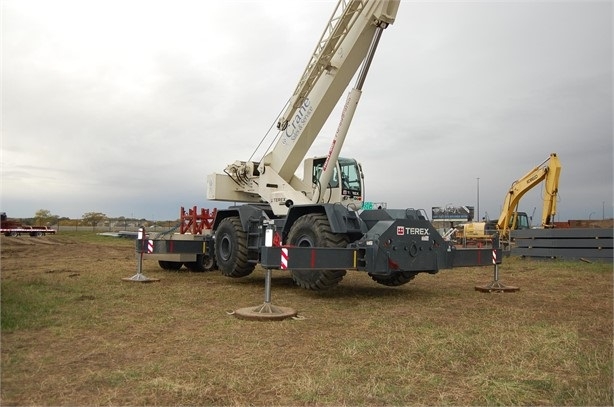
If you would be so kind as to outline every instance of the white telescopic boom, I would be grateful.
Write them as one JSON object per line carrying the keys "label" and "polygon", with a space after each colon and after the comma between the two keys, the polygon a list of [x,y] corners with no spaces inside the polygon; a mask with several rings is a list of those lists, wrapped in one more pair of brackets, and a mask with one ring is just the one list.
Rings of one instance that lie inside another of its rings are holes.
{"label": "white telescopic boom", "polygon": [[378,26],[358,76],[355,87],[350,91],[343,110],[338,128],[330,148],[312,198],[312,203],[317,203],[329,184],[341,150],[348,132],[352,120],[362,93],[362,88],[383,31],[387,27],[387,23],[383,23]]}
{"label": "white telescopic boom", "polygon": [[330,148],[316,187],[311,202],[316,203],[319,201],[331,180],[333,172],[352,120],[362,93],[359,89],[354,88],[350,92],[346,101],[338,128]]}

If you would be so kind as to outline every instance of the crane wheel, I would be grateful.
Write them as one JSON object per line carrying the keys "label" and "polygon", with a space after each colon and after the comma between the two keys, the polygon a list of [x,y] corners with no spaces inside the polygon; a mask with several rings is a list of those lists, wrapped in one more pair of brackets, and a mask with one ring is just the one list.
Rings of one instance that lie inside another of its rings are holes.
{"label": "crane wheel", "polygon": [[182,262],[166,261],[161,260],[157,262],[161,268],[168,271],[176,271],[180,270],[183,264]]}
{"label": "crane wheel", "polygon": [[[337,234],[332,232],[327,216],[319,213],[312,213],[301,216],[292,226],[288,235],[287,242],[288,245],[301,247],[346,247],[349,242],[349,237],[344,234]],[[329,289],[335,286],[342,280],[346,273],[346,270],[292,270],[291,275],[295,283],[303,288],[316,291]]]}
{"label": "crane wheel", "polygon": [[215,269],[215,260],[209,256],[201,255],[197,255],[197,260],[194,262],[186,262],[184,263],[187,269],[193,272],[201,272],[210,271]]}
{"label": "crane wheel", "polygon": [[203,265],[204,271],[212,271],[217,269],[217,265],[214,257],[207,256],[203,256]]}
{"label": "crane wheel", "polygon": [[388,286],[399,286],[405,284],[414,279],[417,273],[409,271],[397,271],[385,276],[381,275],[377,275],[369,273],[369,276],[376,282],[383,285]]}
{"label": "crane wheel", "polygon": [[227,217],[221,221],[215,233],[215,261],[219,269],[225,276],[237,278],[249,275],[255,269],[255,264],[249,262],[247,242],[247,234],[243,229],[239,217]]}

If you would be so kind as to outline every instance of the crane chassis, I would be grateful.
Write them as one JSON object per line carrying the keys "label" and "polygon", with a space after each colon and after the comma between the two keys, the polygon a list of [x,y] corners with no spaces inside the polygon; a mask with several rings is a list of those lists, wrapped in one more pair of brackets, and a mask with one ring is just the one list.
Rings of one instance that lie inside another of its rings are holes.
{"label": "crane chassis", "polygon": [[[244,277],[252,273],[258,264],[265,269],[289,271],[296,284],[305,289],[320,290],[332,288],[342,280],[348,270],[365,271],[375,282],[387,286],[399,286],[407,283],[420,273],[434,274],[443,269],[471,266],[486,266],[501,263],[502,256],[496,236],[491,247],[475,248],[457,248],[439,234],[420,209],[381,209],[350,211],[338,204],[293,206],[286,217],[275,217],[267,204],[257,205],[241,205],[217,211],[212,227],[215,232],[198,235],[187,235],[188,239],[144,239],[136,241],[136,250],[147,255],[172,257],[191,256],[185,264],[190,270],[199,271],[219,269],[224,276],[236,278]],[[183,264],[179,261],[160,261],[162,268],[177,269]]]}

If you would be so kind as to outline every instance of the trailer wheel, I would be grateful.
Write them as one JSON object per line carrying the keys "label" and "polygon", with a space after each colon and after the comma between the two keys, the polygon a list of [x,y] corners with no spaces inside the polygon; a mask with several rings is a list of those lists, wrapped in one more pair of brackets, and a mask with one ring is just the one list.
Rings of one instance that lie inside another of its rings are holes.
{"label": "trailer wheel", "polygon": [[383,285],[390,286],[399,286],[407,283],[413,279],[418,274],[410,271],[397,271],[385,276],[381,275],[377,275],[369,273],[369,276],[376,282]]}
{"label": "trailer wheel", "polygon": [[168,271],[176,271],[180,270],[183,264],[182,262],[166,261],[161,260],[157,262],[161,268]]}
{"label": "trailer wheel", "polygon": [[215,260],[222,274],[229,277],[237,278],[249,275],[255,269],[255,264],[248,262],[247,234],[242,227],[239,217],[228,217],[221,221],[215,233]]}
{"label": "trailer wheel", "polygon": [[197,261],[193,262],[185,262],[184,264],[188,270],[195,272],[201,272],[210,271],[215,269],[215,261],[211,257],[203,255],[197,255]]}
{"label": "trailer wheel", "polygon": [[[330,224],[326,215],[318,213],[302,215],[291,227],[287,240],[287,243],[292,246],[305,247],[346,247],[349,242],[349,237],[344,234],[336,234],[331,231]],[[342,280],[346,273],[346,270],[292,270],[291,275],[295,283],[303,288],[311,290],[323,290],[331,288],[335,286]]]}
{"label": "trailer wheel", "polygon": [[204,271],[212,271],[217,269],[217,265],[214,257],[207,256],[203,256],[203,265]]}

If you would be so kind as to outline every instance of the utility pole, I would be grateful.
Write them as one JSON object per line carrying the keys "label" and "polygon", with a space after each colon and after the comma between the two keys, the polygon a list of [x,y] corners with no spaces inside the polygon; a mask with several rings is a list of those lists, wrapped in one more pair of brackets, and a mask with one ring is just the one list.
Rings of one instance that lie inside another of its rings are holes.
{"label": "utility pole", "polygon": [[478,176],[477,179],[477,214],[475,219],[479,222],[481,218],[480,217],[480,211],[479,204],[480,200],[479,191],[479,182],[480,178]]}

